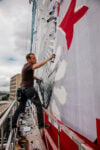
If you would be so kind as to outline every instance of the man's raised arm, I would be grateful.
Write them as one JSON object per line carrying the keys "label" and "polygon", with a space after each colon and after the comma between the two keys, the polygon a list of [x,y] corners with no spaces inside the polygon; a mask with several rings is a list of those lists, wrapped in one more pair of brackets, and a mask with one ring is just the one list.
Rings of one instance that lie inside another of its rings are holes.
{"label": "man's raised arm", "polygon": [[34,70],[41,67],[47,63],[48,61],[53,59],[54,57],[55,59],[55,54],[52,54],[51,56],[46,59],[43,60],[33,65],[32,68]]}

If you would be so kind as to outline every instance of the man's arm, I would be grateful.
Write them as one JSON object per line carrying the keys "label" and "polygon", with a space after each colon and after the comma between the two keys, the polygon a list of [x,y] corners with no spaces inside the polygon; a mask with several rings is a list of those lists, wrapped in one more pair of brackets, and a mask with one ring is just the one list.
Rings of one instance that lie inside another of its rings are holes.
{"label": "man's arm", "polygon": [[54,57],[55,59],[55,54],[52,54],[51,56],[46,59],[44,59],[44,60],[33,65],[32,68],[34,70],[41,67],[47,63],[48,61],[53,59]]}
{"label": "man's arm", "polygon": [[39,80],[39,78],[35,76],[33,76],[34,81],[35,80]]}
{"label": "man's arm", "polygon": [[38,78],[39,77],[33,76],[33,79],[36,80],[37,83],[39,83],[43,82],[43,80]]}

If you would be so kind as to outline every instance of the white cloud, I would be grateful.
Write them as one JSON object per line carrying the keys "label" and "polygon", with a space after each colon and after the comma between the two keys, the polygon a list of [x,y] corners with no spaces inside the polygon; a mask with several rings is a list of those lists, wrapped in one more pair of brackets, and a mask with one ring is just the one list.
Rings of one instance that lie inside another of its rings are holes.
{"label": "white cloud", "polygon": [[24,64],[25,60],[25,56],[29,51],[30,45],[30,41],[31,23],[31,15],[32,5],[29,5],[29,1],[27,0],[4,0],[0,1],[0,91],[3,90],[9,90],[9,85],[10,77],[17,73],[21,72],[22,65]]}

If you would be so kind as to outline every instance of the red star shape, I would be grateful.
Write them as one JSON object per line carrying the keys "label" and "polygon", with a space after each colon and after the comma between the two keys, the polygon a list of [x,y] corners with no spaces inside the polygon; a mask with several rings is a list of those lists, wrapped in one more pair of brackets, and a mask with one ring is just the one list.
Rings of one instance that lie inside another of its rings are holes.
{"label": "red star shape", "polygon": [[88,7],[87,6],[83,6],[75,12],[74,12],[76,4],[76,0],[71,0],[71,2],[67,12],[66,13],[60,25],[60,26],[65,33],[66,37],[68,51],[69,49],[70,48],[73,37],[74,25],[77,21],[78,21],[84,16],[88,9]]}

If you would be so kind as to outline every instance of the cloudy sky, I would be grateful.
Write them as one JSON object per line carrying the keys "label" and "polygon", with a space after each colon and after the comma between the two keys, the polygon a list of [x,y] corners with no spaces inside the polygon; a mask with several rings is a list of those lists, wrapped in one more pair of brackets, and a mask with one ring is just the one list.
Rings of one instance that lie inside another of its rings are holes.
{"label": "cloudy sky", "polygon": [[28,54],[30,47],[30,40],[31,22],[31,17],[32,3],[30,6],[29,1],[30,0],[0,0],[0,91],[9,91],[10,78],[17,73],[20,73],[22,67],[25,62],[25,56],[27,52]]}

